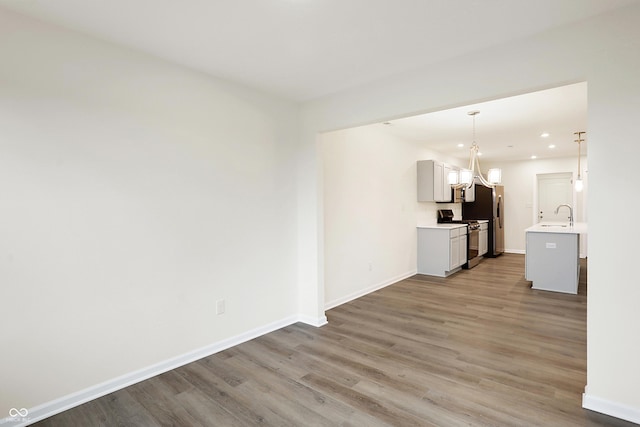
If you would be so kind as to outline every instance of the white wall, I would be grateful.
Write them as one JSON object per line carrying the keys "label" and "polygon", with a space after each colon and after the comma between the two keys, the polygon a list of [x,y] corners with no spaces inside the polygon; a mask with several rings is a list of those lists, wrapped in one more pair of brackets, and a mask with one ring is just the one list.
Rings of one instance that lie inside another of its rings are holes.
{"label": "white wall", "polygon": [[[297,134],[297,109],[286,103],[134,52],[0,10],[0,267],[0,419],[12,408],[30,408],[163,361],[276,322],[289,321],[297,316],[295,147]],[[217,317],[214,307],[217,299],[226,299],[226,314]]]}
{"label": "white wall", "polygon": [[323,243],[321,164],[316,137],[319,132],[341,129],[431,111],[587,80],[589,87],[589,192],[588,211],[589,233],[588,365],[587,372],[588,389],[584,397],[585,406],[607,413],[640,422],[640,370],[637,365],[640,346],[640,312],[637,308],[640,295],[635,269],[635,239],[628,239],[628,227],[625,221],[612,221],[610,211],[612,201],[621,205],[626,212],[640,209],[640,200],[628,196],[628,189],[618,183],[633,180],[636,157],[640,156],[640,145],[633,140],[640,111],[640,37],[640,5],[633,6],[570,26],[551,30],[539,35],[482,51],[399,76],[389,78],[306,104],[303,113],[302,134],[306,139],[307,154],[299,163],[299,193],[316,194],[316,199],[309,197],[298,204],[298,219],[303,224],[298,240],[304,259],[298,272],[301,294],[305,299],[304,312],[312,317],[321,315],[324,304],[323,251],[318,249]]}
{"label": "white wall", "polygon": [[335,306],[416,273],[416,224],[435,224],[437,209],[453,208],[460,216],[460,204],[446,204],[431,202],[417,202],[416,160],[436,159],[458,165],[458,160],[446,157],[440,153],[423,148],[414,143],[386,133],[382,124],[378,124],[323,134],[320,139],[323,163],[324,214],[325,298],[326,308]]}

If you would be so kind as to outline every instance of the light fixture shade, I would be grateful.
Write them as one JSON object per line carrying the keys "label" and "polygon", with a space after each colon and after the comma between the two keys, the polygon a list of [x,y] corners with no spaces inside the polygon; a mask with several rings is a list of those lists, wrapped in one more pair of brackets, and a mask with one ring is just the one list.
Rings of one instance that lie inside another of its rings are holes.
{"label": "light fixture shade", "polygon": [[460,183],[468,185],[472,183],[473,181],[473,171],[472,171],[468,169],[462,169],[460,172]]}
{"label": "light fixture shade", "polygon": [[458,171],[454,170],[450,170],[452,171],[449,171],[447,179],[448,179],[448,183],[451,185],[457,185],[459,182],[459,176]]}
{"label": "light fixture shade", "polygon": [[493,168],[488,170],[488,182],[492,184],[497,184],[501,183],[501,169],[497,168]]}
{"label": "light fixture shade", "polygon": [[575,182],[575,189],[577,192],[581,192],[583,190],[584,186],[583,180],[579,177],[578,177]]}

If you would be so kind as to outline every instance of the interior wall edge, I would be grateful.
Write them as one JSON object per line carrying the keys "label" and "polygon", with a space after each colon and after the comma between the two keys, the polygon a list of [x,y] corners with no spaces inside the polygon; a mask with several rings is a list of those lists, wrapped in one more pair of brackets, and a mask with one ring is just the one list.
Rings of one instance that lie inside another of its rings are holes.
{"label": "interior wall edge", "polygon": [[328,324],[327,316],[323,315],[318,317],[314,317],[306,315],[300,315],[298,318],[299,321],[308,325],[316,327],[320,327],[325,325]]}

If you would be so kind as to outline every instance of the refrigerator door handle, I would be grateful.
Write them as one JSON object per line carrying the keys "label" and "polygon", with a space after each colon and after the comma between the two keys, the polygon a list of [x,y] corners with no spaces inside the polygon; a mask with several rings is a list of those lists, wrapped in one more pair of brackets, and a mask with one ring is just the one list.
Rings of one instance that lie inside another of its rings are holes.
{"label": "refrigerator door handle", "polygon": [[502,195],[498,195],[497,210],[497,214],[499,226],[501,228],[503,228],[503,219],[501,210],[502,204]]}

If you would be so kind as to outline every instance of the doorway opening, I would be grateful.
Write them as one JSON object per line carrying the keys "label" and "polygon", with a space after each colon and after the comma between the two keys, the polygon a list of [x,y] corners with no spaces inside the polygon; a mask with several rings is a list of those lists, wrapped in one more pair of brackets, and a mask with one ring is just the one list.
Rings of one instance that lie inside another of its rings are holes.
{"label": "doorway opening", "polygon": [[[460,168],[468,166],[470,143],[476,139],[481,150],[483,172],[490,168],[501,168],[503,173],[505,222],[505,252],[525,254],[525,229],[538,222],[538,174],[565,173],[569,197],[564,199],[552,198],[543,210],[551,215],[559,203],[567,203],[579,207],[574,211],[576,221],[587,221],[583,207],[588,185],[579,196],[574,195],[572,185],[577,163],[574,132],[587,129],[587,81],[458,107],[321,133],[318,138],[322,169],[324,255],[323,260],[325,309],[333,307],[415,274],[417,261],[417,226],[436,224],[438,209],[451,209],[456,217],[461,217],[461,203],[417,202],[417,161],[429,159]],[[476,136],[468,111],[479,111]],[[586,165],[587,145],[582,146],[583,165]]]}

